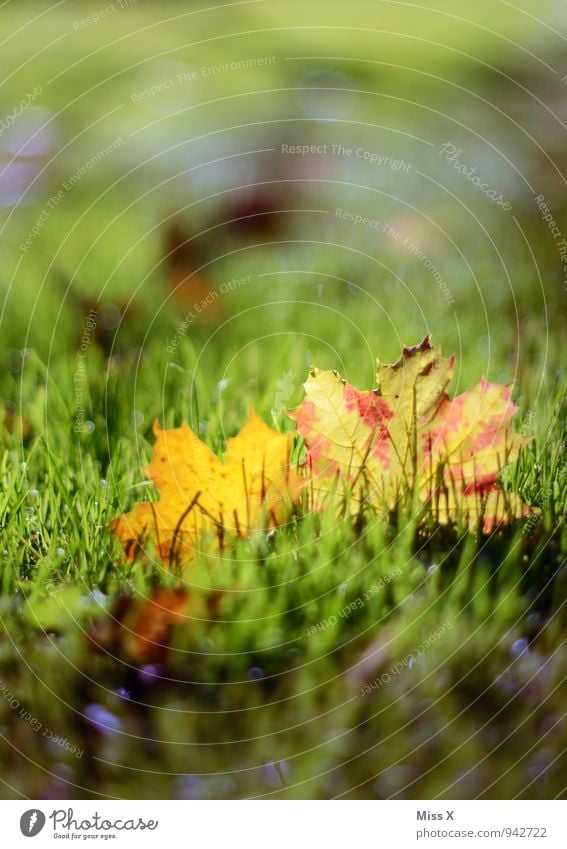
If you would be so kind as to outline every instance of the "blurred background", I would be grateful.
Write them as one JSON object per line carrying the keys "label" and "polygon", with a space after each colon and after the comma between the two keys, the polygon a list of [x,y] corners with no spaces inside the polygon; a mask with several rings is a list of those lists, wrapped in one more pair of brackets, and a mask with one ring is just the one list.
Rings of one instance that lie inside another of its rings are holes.
{"label": "blurred background", "polygon": [[[563,552],[550,524],[534,542],[518,534],[513,557],[506,552],[513,535],[480,553],[438,537],[439,555],[377,527],[367,541],[333,538],[334,528],[305,521],[297,539],[280,539],[278,553],[257,540],[239,553],[238,590],[224,593],[221,619],[209,627],[218,587],[235,587],[229,564],[211,576],[203,566],[194,579],[202,592],[191,627],[178,630],[172,655],[137,644],[141,633],[165,644],[178,602],[163,595],[164,613],[143,607],[149,578],[139,565],[126,569],[106,531],[109,521],[149,491],[140,468],[151,454],[153,420],[171,427],[185,419],[216,452],[242,423],[249,403],[278,430],[294,430],[285,410],[299,404],[308,367],[335,368],[361,389],[374,387],[376,356],[387,363],[428,334],[458,361],[451,392],[465,391],[481,378],[514,385],[524,435],[537,434],[529,472],[533,492],[565,492],[564,446],[553,427],[564,418],[564,346],[567,288],[567,32],[564,0],[348,0],[240,0],[228,3],[138,0],[38,2],[7,0],[0,4],[0,400],[4,406],[1,510],[3,539],[0,679],[39,722],[79,748],[78,756],[41,737],[0,699],[1,748],[6,796],[242,797],[256,795],[459,797],[552,796],[565,792],[564,654],[559,652],[566,623],[549,612],[564,607]],[[345,672],[355,665],[386,619],[384,669],[416,650],[431,630],[448,619],[456,626],[429,658],[365,701]],[[375,604],[343,622],[340,638],[329,629],[308,640],[306,632],[403,563],[403,573]],[[543,635],[534,654],[526,649],[535,632]]]}
{"label": "blurred background", "polygon": [[[219,294],[192,323],[188,335],[198,348],[222,324],[202,368],[213,367],[219,379],[262,350],[257,326],[306,339],[295,350],[297,371],[308,353],[323,366],[335,364],[355,322],[362,351],[388,359],[397,355],[401,342],[418,341],[429,329],[446,349],[457,350],[465,367],[503,381],[515,376],[522,362],[544,369],[548,329],[565,311],[565,276],[557,242],[534,198],[543,193],[561,231],[566,183],[563,173],[567,61],[562,2],[422,2],[278,3],[267,0],[221,4],[121,2],[111,4],[68,2],[53,5],[7,2],[1,9],[4,76],[0,88],[1,262],[4,315],[2,342],[10,369],[18,368],[24,348],[31,347],[44,359],[77,344],[89,306],[103,307],[96,342],[106,355],[173,341],[179,325],[208,292],[250,274],[250,282]],[[372,355],[339,363],[358,381],[372,381]],[[316,330],[329,322],[333,328],[333,344]],[[257,340],[253,353],[240,343]]]}

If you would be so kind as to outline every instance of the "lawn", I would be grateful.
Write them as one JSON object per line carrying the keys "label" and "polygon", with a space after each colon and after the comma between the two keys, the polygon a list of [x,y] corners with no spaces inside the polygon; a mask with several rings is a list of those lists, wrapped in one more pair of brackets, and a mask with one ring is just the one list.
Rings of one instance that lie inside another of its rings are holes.
{"label": "lawn", "polygon": [[[126,4],[96,21],[98,4],[71,2],[53,8],[14,0],[0,7],[4,83],[0,87],[0,120],[24,102],[15,121],[0,125],[1,400],[0,795],[4,798],[565,798],[567,480],[564,334],[566,290],[558,239],[535,196],[543,195],[558,233],[567,233],[561,101],[566,60],[555,3],[529,4],[475,3],[474,10],[439,1],[429,11],[402,3],[245,3],[202,11],[192,4]],[[516,430],[529,439],[518,463],[502,470],[501,485],[540,511],[486,534],[424,520],[408,496],[386,520],[367,510],[355,521],[326,512],[299,511],[285,527],[199,554],[181,570],[168,570],[151,550],[129,563],[109,526],[113,519],[158,494],[142,470],[151,458],[155,421],[170,429],[186,422],[219,457],[252,406],[271,428],[291,434],[311,365],[337,370],[356,387],[374,389],[376,356],[388,363],[429,334],[457,362],[449,394],[463,393],[482,379],[513,386]],[[509,208],[494,202],[468,175],[472,168]]]}

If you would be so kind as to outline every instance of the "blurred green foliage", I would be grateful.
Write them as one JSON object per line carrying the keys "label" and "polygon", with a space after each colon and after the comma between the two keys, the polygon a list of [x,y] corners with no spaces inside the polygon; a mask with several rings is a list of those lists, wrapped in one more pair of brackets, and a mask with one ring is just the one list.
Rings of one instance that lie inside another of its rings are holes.
{"label": "blurred green foliage", "polygon": [[[89,24],[98,4],[71,1],[48,10],[41,4],[11,1],[0,8],[5,79],[0,89],[0,120],[38,85],[42,92],[14,129],[41,112],[42,151],[1,147],[0,290],[2,297],[0,397],[4,406],[1,471],[0,794],[10,797],[237,798],[250,797],[549,798],[565,795],[565,512],[564,297],[556,245],[533,204],[533,185],[543,185],[560,227],[567,232],[556,116],[547,114],[561,90],[562,62],[557,3],[504,3],[300,2],[222,4],[137,3]],[[217,559],[204,557],[182,578],[194,601],[188,620],[173,627],[158,661],[132,657],[128,616],[155,587],[174,589],[178,579],[140,562],[127,567],[108,529],[110,519],[154,493],[141,471],[151,453],[153,419],[172,427],[186,420],[219,455],[252,404],[274,427],[293,430],[284,412],[272,415],[279,381],[292,370],[288,409],[299,403],[309,365],[339,369],[355,386],[374,387],[374,357],[389,361],[428,333],[457,359],[453,394],[482,378],[515,384],[519,427],[534,440],[502,482],[542,509],[541,520],[480,539],[449,529],[419,527],[406,504],[388,525],[368,516],[356,527],[327,515],[304,517],[271,538],[259,535]],[[267,187],[267,205],[279,220],[270,234],[231,230],[229,201],[249,183]],[[448,140],[512,200],[512,215],[495,208],[438,153]],[[343,145],[404,159],[410,170],[371,169],[354,154],[297,159],[282,153],[283,144]],[[173,293],[164,235],[173,221],[194,245],[185,302]],[[222,317],[191,322],[171,352],[172,340],[195,305],[198,277],[209,291],[246,279],[222,295]],[[17,203],[6,200],[14,166],[35,168],[33,182]],[[380,226],[354,225],[337,216],[338,209],[369,217]],[[221,68],[259,56],[276,58],[255,67]],[[87,326],[89,309],[97,310],[97,329],[107,334],[97,339]],[[419,647],[446,622],[451,626],[423,652]],[[416,248],[402,251],[386,223]],[[44,734],[45,730],[79,748],[79,756]],[[365,695],[364,686],[387,675],[390,679]],[[443,276],[444,289],[425,260]]]}

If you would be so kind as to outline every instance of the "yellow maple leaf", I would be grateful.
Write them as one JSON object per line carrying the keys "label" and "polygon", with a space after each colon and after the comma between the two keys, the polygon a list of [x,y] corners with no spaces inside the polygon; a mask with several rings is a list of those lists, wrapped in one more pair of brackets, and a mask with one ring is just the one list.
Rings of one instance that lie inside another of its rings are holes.
{"label": "yellow maple leaf", "polygon": [[383,513],[394,509],[401,496],[418,491],[421,502],[430,506],[436,519],[443,523],[462,519],[476,529],[480,520],[487,531],[508,518],[525,515],[529,510],[517,495],[505,492],[497,485],[498,475],[506,464],[516,459],[524,442],[512,429],[511,420],[517,409],[510,399],[511,388],[482,381],[471,390],[451,400],[445,390],[453,374],[454,358],[442,358],[440,348],[431,346],[429,336],[418,346],[404,349],[399,362],[387,366],[377,361],[377,390],[359,391],[343,380],[337,372],[313,369],[305,385],[306,397],[299,409],[291,414],[307,447],[306,465],[311,474],[308,490],[312,509],[318,509],[341,494],[341,486],[348,486],[354,510],[364,503]]}
{"label": "yellow maple leaf", "polygon": [[127,558],[131,562],[150,537],[161,559],[170,565],[189,561],[197,548],[223,547],[228,538],[248,535],[254,529],[276,527],[285,521],[291,504],[300,492],[302,482],[290,464],[291,436],[273,431],[250,408],[248,420],[237,436],[228,440],[224,462],[211,452],[186,424],[176,429],[164,430],[154,424],[156,438],[152,460],[144,471],[153,481],[160,494],[160,501],[139,503],[132,511],[114,519],[111,528],[123,545]]}

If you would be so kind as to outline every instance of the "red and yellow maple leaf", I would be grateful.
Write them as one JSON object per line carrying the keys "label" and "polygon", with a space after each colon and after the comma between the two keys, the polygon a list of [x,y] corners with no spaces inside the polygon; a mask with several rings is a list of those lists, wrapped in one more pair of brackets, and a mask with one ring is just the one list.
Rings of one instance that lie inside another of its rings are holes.
{"label": "red and yellow maple leaf", "polygon": [[451,399],[445,391],[453,373],[454,357],[442,358],[440,348],[431,346],[429,336],[418,346],[403,349],[402,358],[395,364],[385,365],[377,361],[377,390],[359,391],[343,380],[337,372],[313,369],[305,384],[306,398],[298,410],[291,414],[307,447],[306,465],[312,473],[308,488],[312,508],[317,509],[335,497],[343,483],[349,487],[355,509],[364,502],[382,513],[392,510],[403,493],[418,491],[421,502],[429,504],[437,520],[443,523],[463,518],[470,527],[477,527],[480,519],[486,532],[509,517],[525,515],[529,510],[518,496],[504,491],[497,484],[498,475],[506,464],[516,459],[524,442],[512,429],[511,420],[517,409],[510,399],[511,388],[483,380],[471,390]]}
{"label": "red and yellow maple leaf", "polygon": [[302,482],[290,463],[291,435],[273,432],[251,408],[248,420],[237,436],[228,440],[224,463],[184,424],[176,429],[164,430],[155,424],[156,439],[152,460],[144,471],[153,481],[160,494],[160,501],[139,503],[132,511],[114,519],[111,528],[123,545],[128,560],[132,561],[146,540],[151,538],[161,559],[170,564],[187,562],[198,548],[209,548],[211,544],[222,547],[229,536],[246,536],[254,529],[276,527],[285,521],[291,504],[300,492]]}

